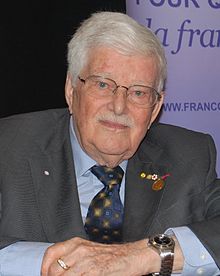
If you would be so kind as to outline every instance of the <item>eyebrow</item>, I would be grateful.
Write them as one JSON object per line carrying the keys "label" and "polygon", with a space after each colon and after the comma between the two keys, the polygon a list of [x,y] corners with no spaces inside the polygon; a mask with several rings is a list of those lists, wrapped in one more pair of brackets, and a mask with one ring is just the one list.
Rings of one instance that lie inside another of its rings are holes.
{"label": "eyebrow", "polygon": [[[106,72],[102,73],[104,72],[94,72],[96,73],[91,73],[91,75],[98,76],[105,78],[108,78],[114,81],[118,84],[118,81],[117,83],[111,73]],[[139,81],[132,82],[129,86],[137,85],[148,86],[154,88],[154,83],[152,82],[147,83],[142,81],[143,80],[139,80]]]}

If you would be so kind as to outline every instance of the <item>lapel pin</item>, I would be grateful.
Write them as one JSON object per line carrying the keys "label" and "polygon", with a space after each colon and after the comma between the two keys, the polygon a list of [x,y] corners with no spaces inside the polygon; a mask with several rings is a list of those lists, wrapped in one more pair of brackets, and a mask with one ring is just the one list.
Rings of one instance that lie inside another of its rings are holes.
{"label": "lapel pin", "polygon": [[152,185],[152,189],[155,191],[159,191],[159,190],[163,189],[163,188],[165,184],[164,180],[169,176],[171,175],[169,174],[165,174],[164,176],[160,176],[156,174],[148,174],[144,172],[141,172],[140,177],[144,179],[144,178],[149,180],[153,180],[154,181]]}
{"label": "lapel pin", "polygon": [[50,172],[49,174],[49,171],[45,170],[44,173],[46,176],[49,176]]}

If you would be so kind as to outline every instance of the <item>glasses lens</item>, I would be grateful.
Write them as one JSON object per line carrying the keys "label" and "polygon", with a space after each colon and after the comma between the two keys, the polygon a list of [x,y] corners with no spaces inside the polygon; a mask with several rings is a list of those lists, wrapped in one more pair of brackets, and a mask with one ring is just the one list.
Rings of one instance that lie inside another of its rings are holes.
{"label": "glasses lens", "polygon": [[96,97],[104,97],[112,95],[112,92],[116,89],[116,85],[114,81],[107,78],[103,78],[98,76],[91,76],[87,78],[85,82],[86,86],[87,86],[88,92]]}
{"label": "glasses lens", "polygon": [[156,102],[157,100],[157,93],[153,88],[145,86],[137,85],[133,86],[131,86],[128,91],[128,96],[131,102],[135,103],[136,104],[144,106],[149,107],[153,106]]}

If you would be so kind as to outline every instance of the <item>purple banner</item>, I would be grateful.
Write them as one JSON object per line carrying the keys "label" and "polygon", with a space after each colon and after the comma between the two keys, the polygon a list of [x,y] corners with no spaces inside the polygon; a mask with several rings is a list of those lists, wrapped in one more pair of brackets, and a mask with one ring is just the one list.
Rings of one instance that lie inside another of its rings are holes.
{"label": "purple banner", "polygon": [[156,0],[127,0],[126,3],[127,14],[134,18],[141,24],[151,28],[157,34],[165,48],[168,64],[168,79],[166,87],[166,96],[162,114],[160,121],[211,134],[217,147],[217,172],[220,177],[220,0]]}

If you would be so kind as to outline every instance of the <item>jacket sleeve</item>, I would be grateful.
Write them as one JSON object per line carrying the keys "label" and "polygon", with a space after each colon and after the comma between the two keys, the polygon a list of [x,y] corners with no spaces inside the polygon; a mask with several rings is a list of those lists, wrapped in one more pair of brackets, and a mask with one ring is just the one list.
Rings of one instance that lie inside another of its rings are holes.
{"label": "jacket sleeve", "polygon": [[216,179],[216,173],[215,169],[216,161],[216,151],[214,143],[211,137],[207,134],[209,157],[209,162],[210,166],[207,170],[207,174],[205,186],[205,194],[204,201],[205,207],[204,220],[191,223],[188,227],[193,231],[203,244],[209,252],[215,261],[219,268],[220,266],[220,179]]}

